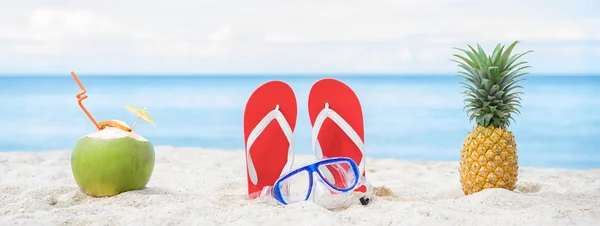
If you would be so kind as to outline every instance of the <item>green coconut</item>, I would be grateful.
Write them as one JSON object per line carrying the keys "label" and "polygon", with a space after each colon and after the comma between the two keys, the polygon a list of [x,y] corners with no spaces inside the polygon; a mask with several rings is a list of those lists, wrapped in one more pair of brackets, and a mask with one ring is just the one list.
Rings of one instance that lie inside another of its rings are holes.
{"label": "green coconut", "polygon": [[72,172],[75,180],[80,189],[88,195],[95,197],[110,197],[128,191],[144,189],[150,179],[154,169],[155,161],[155,155],[153,145],[143,137],[135,132],[131,131],[127,125],[120,121],[112,120],[113,124],[117,122],[119,126],[107,126],[98,131],[89,134],[79,139],[76,143],[72,151],[71,162]]}

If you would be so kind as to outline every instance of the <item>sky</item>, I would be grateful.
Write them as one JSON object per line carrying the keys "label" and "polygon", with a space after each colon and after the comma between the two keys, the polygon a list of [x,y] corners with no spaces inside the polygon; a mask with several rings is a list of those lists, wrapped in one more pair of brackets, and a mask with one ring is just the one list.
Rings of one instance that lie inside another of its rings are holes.
{"label": "sky", "polygon": [[479,44],[490,52],[497,43],[509,44],[516,40],[522,41],[516,48],[515,52],[536,51],[523,57],[531,66],[530,73],[600,73],[600,3],[596,0],[510,0],[500,1],[478,0],[267,0],[109,0],[97,1],[55,0],[51,1],[31,0],[10,1],[0,0],[0,73],[67,73],[74,69],[78,74],[175,73],[455,73],[459,68],[450,60],[456,51],[452,47],[464,47],[468,44]]}

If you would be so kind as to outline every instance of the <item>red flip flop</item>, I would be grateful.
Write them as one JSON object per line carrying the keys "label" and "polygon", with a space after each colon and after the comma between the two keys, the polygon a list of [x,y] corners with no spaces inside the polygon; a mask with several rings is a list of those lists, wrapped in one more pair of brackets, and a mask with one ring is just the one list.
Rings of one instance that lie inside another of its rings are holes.
{"label": "red flip flop", "polygon": [[[348,157],[355,161],[359,167],[361,175],[365,178],[364,137],[364,127],[362,111],[360,101],[352,89],[345,84],[335,79],[322,79],[314,84],[309,92],[308,105],[310,120],[313,127],[312,140],[313,146],[313,152],[317,158],[330,157]],[[343,183],[339,174],[332,175],[337,183]],[[354,191],[366,193],[366,186],[361,186]],[[320,151],[317,150],[316,144],[317,140],[320,146]]]}
{"label": "red flip flop", "polygon": [[259,87],[251,94],[246,105],[244,115],[244,131],[246,162],[247,172],[248,194],[249,199],[254,199],[258,197],[265,186],[273,186],[276,180],[283,174],[289,172],[293,163],[294,148],[293,133],[295,127],[297,116],[297,104],[295,95],[291,87],[286,83],[279,81],[272,81],[264,84]]}

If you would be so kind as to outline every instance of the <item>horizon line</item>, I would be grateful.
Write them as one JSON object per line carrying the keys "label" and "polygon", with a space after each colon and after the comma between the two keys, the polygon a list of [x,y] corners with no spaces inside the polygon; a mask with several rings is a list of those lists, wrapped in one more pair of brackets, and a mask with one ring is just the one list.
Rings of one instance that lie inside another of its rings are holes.
{"label": "horizon line", "polygon": [[[247,72],[240,72],[236,73],[228,72],[215,72],[211,73],[207,72],[201,72],[197,73],[97,73],[77,74],[78,77],[134,77],[138,76],[149,77],[162,77],[166,76],[181,77],[187,77],[220,76],[229,77],[252,76],[262,76],[266,77],[273,76],[284,76],[305,77],[329,75],[342,76],[403,76],[407,77],[414,76],[428,76],[432,77],[447,76],[455,76],[459,73],[443,73],[439,72],[435,73],[417,72],[419,73],[399,72],[395,73],[391,72],[387,73],[376,73],[362,72],[358,73],[346,72],[310,72],[306,73],[290,72],[271,72],[267,73]],[[70,72],[60,73],[0,73],[0,77],[55,77],[70,76]],[[600,76],[600,72],[578,72],[574,73],[528,73],[528,76],[578,76]]]}

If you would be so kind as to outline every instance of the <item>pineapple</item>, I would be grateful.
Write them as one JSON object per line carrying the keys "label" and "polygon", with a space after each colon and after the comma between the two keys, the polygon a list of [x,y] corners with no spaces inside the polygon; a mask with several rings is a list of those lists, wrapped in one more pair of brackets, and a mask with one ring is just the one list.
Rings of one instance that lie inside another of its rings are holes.
{"label": "pineapple", "polygon": [[472,194],[488,188],[503,188],[511,191],[515,189],[518,175],[518,164],[517,147],[514,136],[508,129],[511,119],[514,123],[514,119],[511,114],[520,114],[520,94],[517,90],[523,87],[518,84],[527,73],[521,70],[531,67],[525,62],[516,62],[519,58],[532,51],[511,55],[513,48],[520,41],[516,41],[505,49],[505,45],[498,44],[490,56],[486,55],[481,46],[477,44],[477,50],[468,44],[469,50],[458,48],[453,48],[466,54],[466,57],[454,53],[454,60],[462,70],[457,73],[465,80],[461,82],[463,86],[466,106],[464,108],[471,121],[475,120],[476,125],[463,142],[461,153],[459,172],[462,189],[465,195]]}

